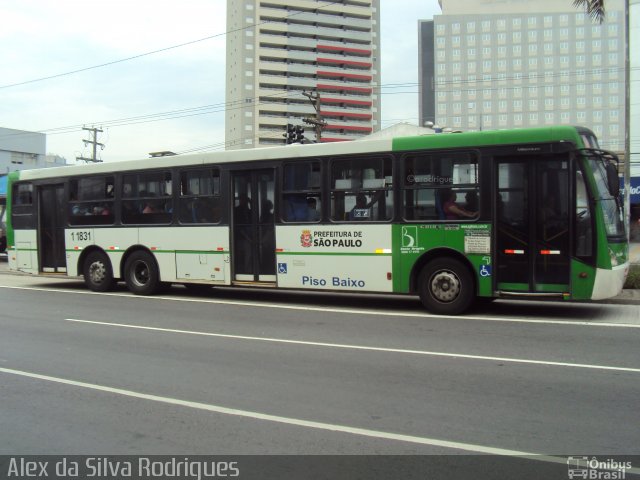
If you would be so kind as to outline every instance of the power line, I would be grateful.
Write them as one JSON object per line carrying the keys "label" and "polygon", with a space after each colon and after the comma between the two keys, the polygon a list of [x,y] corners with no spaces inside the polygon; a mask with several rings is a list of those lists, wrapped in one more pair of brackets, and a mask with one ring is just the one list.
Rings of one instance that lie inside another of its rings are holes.
{"label": "power line", "polygon": [[[113,61],[52,75],[6,85],[1,85],[0,89],[4,89],[34,83],[49,80],[109,66],[133,60],[147,56],[175,49],[228,35],[228,34],[258,27],[267,24],[276,22],[271,20],[267,20],[261,22],[221,33],[209,36],[199,39],[178,44]],[[343,2],[338,1],[334,1],[316,8],[318,10]],[[288,18],[305,13],[305,11],[299,11],[287,15],[281,18]]]}

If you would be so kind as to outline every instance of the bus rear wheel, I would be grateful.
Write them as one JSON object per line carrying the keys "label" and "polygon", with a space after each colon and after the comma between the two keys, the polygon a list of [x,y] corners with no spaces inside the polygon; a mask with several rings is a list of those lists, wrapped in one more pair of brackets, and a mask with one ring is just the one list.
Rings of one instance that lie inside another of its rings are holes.
{"label": "bus rear wheel", "polygon": [[448,315],[457,315],[466,311],[474,300],[474,284],[472,276],[468,268],[459,260],[451,258],[431,260],[421,271],[419,279],[419,296],[426,309],[433,313]]}
{"label": "bus rear wheel", "polygon": [[111,263],[108,257],[105,253],[98,251],[94,251],[88,255],[83,264],[83,275],[86,286],[91,290],[97,292],[106,292],[112,290],[115,285]]}
{"label": "bus rear wheel", "polygon": [[146,252],[142,251],[138,251],[131,254],[127,259],[125,263],[125,279],[128,289],[133,293],[137,295],[152,295],[157,291],[160,286],[160,278],[159,269],[153,256]]}

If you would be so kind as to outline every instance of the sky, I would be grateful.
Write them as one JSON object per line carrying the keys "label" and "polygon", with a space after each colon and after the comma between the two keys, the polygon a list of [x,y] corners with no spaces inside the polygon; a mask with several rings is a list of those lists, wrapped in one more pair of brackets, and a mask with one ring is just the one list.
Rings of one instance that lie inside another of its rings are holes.
{"label": "sky", "polygon": [[[90,136],[81,127],[103,127],[97,141],[105,144],[98,156],[105,162],[144,158],[151,152],[169,150],[177,153],[221,149],[224,139],[226,0],[184,0],[173,2],[153,0],[59,1],[22,0],[0,2],[0,127],[47,133],[47,153],[64,157],[72,164],[78,156],[91,157],[92,150],[82,142]],[[401,122],[418,123],[418,20],[431,18],[441,12],[437,0],[381,0],[381,50],[382,92],[382,128]]]}

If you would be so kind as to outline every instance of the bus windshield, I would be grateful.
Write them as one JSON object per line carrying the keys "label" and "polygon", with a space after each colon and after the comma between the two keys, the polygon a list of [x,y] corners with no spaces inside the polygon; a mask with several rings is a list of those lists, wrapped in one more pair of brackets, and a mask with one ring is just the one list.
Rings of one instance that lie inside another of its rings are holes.
{"label": "bus windshield", "polygon": [[588,158],[589,163],[594,175],[595,182],[597,187],[596,198],[597,202],[602,210],[607,234],[608,237],[623,237],[625,234],[622,209],[621,210],[619,200],[611,195],[608,188],[606,168],[605,165],[608,160],[602,155],[595,152],[590,152]]}

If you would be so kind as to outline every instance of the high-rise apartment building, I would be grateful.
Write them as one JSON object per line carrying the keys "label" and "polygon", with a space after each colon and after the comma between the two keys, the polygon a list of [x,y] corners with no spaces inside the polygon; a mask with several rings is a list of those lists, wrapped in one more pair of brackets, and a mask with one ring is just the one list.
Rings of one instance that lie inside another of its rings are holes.
{"label": "high-rise apartment building", "polygon": [[285,143],[284,135],[288,123],[305,126],[305,139],[316,140],[313,126],[303,123],[303,118],[316,116],[315,104],[303,92],[319,97],[319,112],[326,123],[320,140],[324,142],[356,139],[379,129],[380,115],[379,81],[380,75],[379,0],[342,0],[338,2],[314,0],[227,0],[226,144],[228,149],[249,148],[261,145],[281,145]]}
{"label": "high-rise apartment building", "polygon": [[432,20],[419,22],[420,46],[420,119],[463,130],[494,129],[562,124],[582,125],[591,128],[600,139],[602,147],[615,151],[624,151],[625,124],[625,59],[624,4],[622,0],[607,0],[606,22],[597,25],[580,9],[574,8],[571,1],[539,0],[532,2],[528,0],[439,0],[443,13]]}

